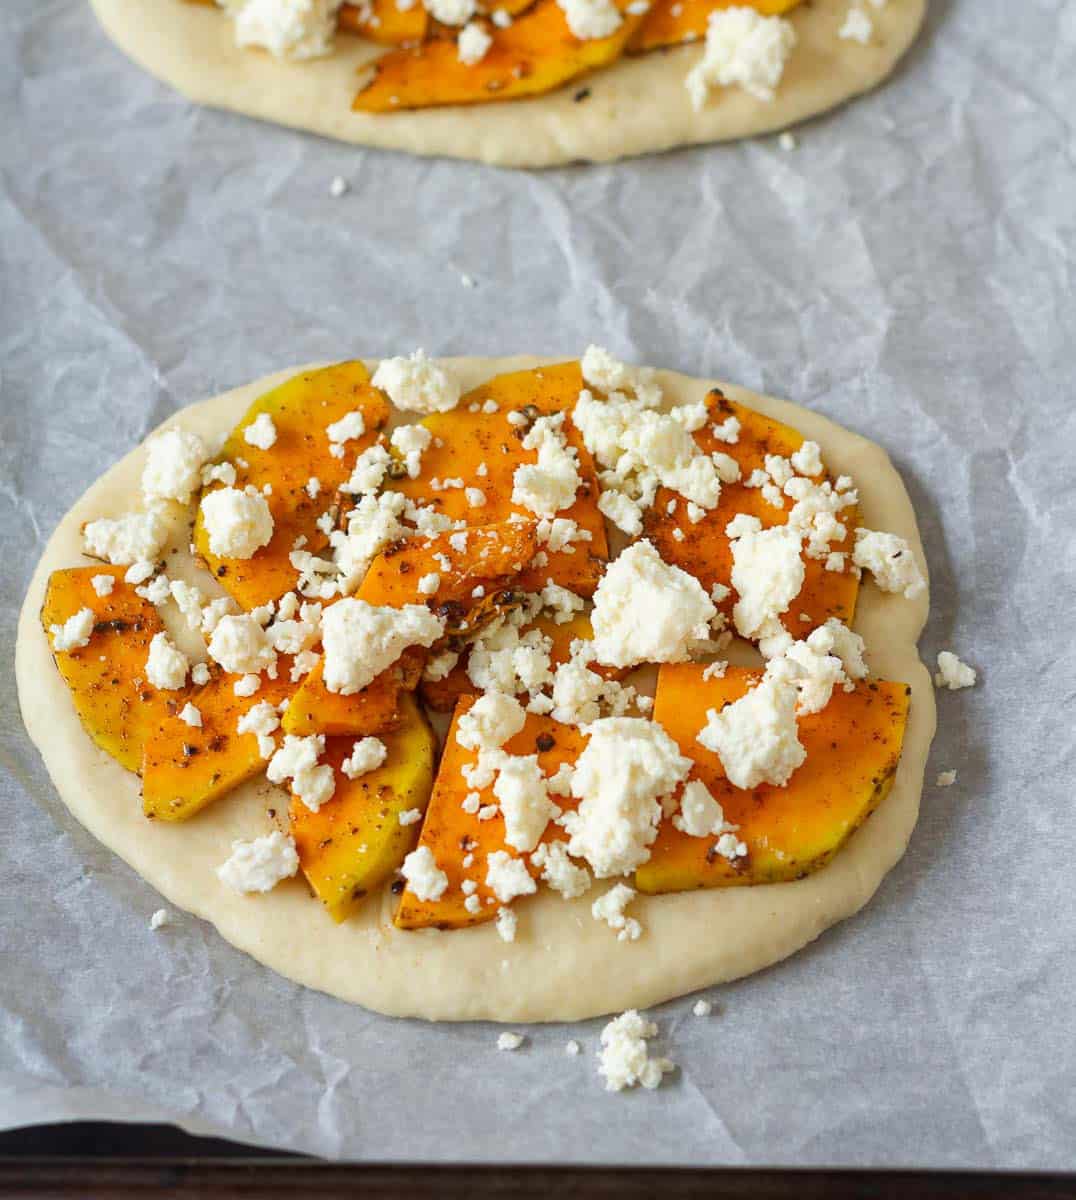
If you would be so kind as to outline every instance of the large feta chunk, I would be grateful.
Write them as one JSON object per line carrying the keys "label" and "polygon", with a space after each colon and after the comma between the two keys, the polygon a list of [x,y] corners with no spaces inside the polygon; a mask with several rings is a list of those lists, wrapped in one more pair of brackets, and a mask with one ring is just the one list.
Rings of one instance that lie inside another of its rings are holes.
{"label": "large feta chunk", "polygon": [[327,609],[322,619],[322,634],[324,653],[324,683],[330,691],[345,695],[353,694],[365,687],[376,677],[398,660],[405,649],[413,645],[428,647],[444,634],[444,620],[420,605],[407,605],[397,608],[370,605],[364,601],[348,598],[339,601]]}

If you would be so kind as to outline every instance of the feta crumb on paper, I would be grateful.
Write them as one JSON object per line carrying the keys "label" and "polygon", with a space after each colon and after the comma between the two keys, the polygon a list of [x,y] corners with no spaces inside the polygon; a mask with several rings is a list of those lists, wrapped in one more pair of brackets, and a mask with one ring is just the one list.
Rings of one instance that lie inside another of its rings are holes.
{"label": "feta crumb on paper", "polygon": [[639,1085],[649,1089],[658,1088],[665,1074],[675,1070],[674,1064],[666,1058],[650,1058],[646,1041],[657,1035],[657,1026],[635,1010],[629,1010],[607,1024],[601,1032],[598,1073],[604,1077],[606,1091],[619,1091]]}
{"label": "feta crumb on paper", "polygon": [[943,651],[938,654],[937,660],[939,669],[935,676],[935,687],[957,690],[974,686],[977,680],[977,673],[975,669],[962,662],[957,655],[949,651]]}
{"label": "feta crumb on paper", "polygon": [[524,1037],[518,1033],[512,1032],[503,1032],[498,1036],[497,1043],[497,1049],[500,1051],[514,1051],[520,1048],[524,1042]]}
{"label": "feta crumb on paper", "polygon": [[711,1015],[713,1010],[713,1005],[711,1001],[703,998],[696,1001],[692,1009],[693,1015],[697,1017],[705,1017]]}
{"label": "feta crumb on paper", "polygon": [[936,786],[942,788],[947,788],[955,784],[957,780],[957,772],[954,770],[947,770],[938,774],[935,781]]}
{"label": "feta crumb on paper", "polygon": [[153,931],[159,930],[163,927],[172,923],[172,915],[166,908],[159,908],[151,916],[149,923],[149,928]]}

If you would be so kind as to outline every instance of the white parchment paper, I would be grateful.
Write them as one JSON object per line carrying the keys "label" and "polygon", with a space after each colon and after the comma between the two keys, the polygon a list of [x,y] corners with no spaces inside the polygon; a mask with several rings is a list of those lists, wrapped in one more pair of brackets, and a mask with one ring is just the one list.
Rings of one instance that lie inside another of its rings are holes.
{"label": "white parchment paper", "polygon": [[[368,1160],[1076,1167],[1076,891],[1073,887],[1076,540],[1074,285],[1076,6],[1049,0],[933,0],[929,28],[897,77],[879,93],[800,130],[798,150],[781,152],[774,139],[629,163],[525,174],[364,152],[191,107],[115,53],[79,0],[3,0],[0,16],[0,804],[0,1126],[78,1117],[164,1119],[248,1141]],[[497,1053],[492,1026],[437,1027],[382,1018],[291,985],[240,954],[191,917],[151,933],[158,896],[79,827],[59,802],[18,720],[11,659],[17,610],[43,540],[82,489],[162,418],[184,404],[294,362],[403,352],[576,354],[592,339],[631,359],[732,380],[813,406],[889,447],[919,510],[933,575],[934,607],[923,650],[953,648],[982,670],[977,690],[943,696],[931,770],[957,769],[956,787],[928,790],[912,848],[867,911],[782,966],[714,993],[715,1015],[696,1019],[688,999],[658,1010],[663,1047],[681,1066],[659,1092],[606,1096],[593,1069],[599,1024],[531,1029],[521,1052]],[[585,1043],[579,1059],[563,1054],[569,1036]],[[352,190],[331,200],[335,174]]]}

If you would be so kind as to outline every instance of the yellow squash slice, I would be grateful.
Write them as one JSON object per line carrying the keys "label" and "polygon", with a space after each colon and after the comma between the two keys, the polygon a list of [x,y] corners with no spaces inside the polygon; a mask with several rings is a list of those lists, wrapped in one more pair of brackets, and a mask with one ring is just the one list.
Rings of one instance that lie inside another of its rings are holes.
{"label": "yellow squash slice", "polygon": [[323,680],[323,660],[304,678],[282,718],[282,727],[286,733],[301,736],[314,734],[363,736],[379,734],[397,724],[404,698],[417,687],[426,658],[426,650],[412,646],[403,652],[399,660],[375,678],[364,688],[348,696],[328,690]]}
{"label": "yellow squash slice", "polygon": [[[795,430],[730,400],[714,389],[707,400],[712,420],[694,435],[697,444],[706,453],[724,452],[737,461],[741,470],[741,483],[723,484],[718,505],[695,524],[689,520],[684,499],[662,487],[644,519],[644,534],[653,542],[663,559],[694,575],[708,592],[718,583],[731,588],[732,550],[724,528],[739,512],[757,517],[765,528],[786,523],[793,502],[786,497],[783,510],[766,503],[760,489],[744,487],[744,482],[756,468],[763,468],[766,454],[787,458],[801,447],[805,439]],[[848,531],[843,541],[831,543],[831,551],[846,553],[844,571],[826,571],[824,561],[803,557],[806,578],[798,596],[793,599],[781,622],[799,640],[833,616],[850,625],[854,614],[859,582],[851,567],[851,552],[859,513],[853,505],[837,515]],[[714,423],[721,424],[731,416],[740,421],[739,441],[731,444],[718,440],[711,431]],[[730,621],[736,596],[733,592],[719,606]],[[673,513],[668,513],[669,502],[675,502]],[[820,478],[834,482],[828,474]]]}
{"label": "yellow squash slice", "polygon": [[315,813],[294,796],[290,805],[290,825],[305,878],[336,922],[345,920],[365,895],[381,884],[402,862],[417,840],[419,823],[400,825],[400,815],[414,809],[426,809],[433,778],[436,741],[430,726],[411,697],[405,695],[401,704],[401,722],[395,730],[381,735],[389,754],[382,766],[351,780],[341,770],[342,761],[350,755],[355,739],[338,737],[327,741],[323,761],[333,765],[336,783],[335,795]]}
{"label": "yellow squash slice", "polygon": [[[133,586],[124,583],[124,567],[98,566],[57,570],[50,576],[41,615],[42,626],[53,645],[51,626],[60,625],[86,607],[94,613],[95,624],[87,646],[69,651],[53,651],[57,667],[70,690],[77,714],[93,742],[133,773],[141,769],[144,744],[153,737],[178,693],[161,692],[146,682],[144,673],[151,639],[164,628],[154,605],[136,594]],[[101,598],[90,582],[97,575],[109,575],[115,580],[111,594]]]}
{"label": "yellow squash slice", "polygon": [[341,31],[357,35],[377,43],[388,45],[418,44],[427,34],[430,22],[427,11],[420,0],[415,0],[411,7],[403,9],[397,6],[396,0],[370,0],[362,4],[343,3],[338,14],[338,27]]}
{"label": "yellow squash slice", "polygon": [[[455,411],[428,416],[422,423],[436,438],[424,454],[421,477],[399,481],[395,486],[414,500],[433,505],[448,516],[475,526],[507,521],[512,514],[534,521],[534,513],[511,502],[515,468],[536,461],[536,453],[521,448],[528,424],[513,424],[508,414],[521,413],[528,422],[538,416],[572,411],[584,382],[578,361],[541,368],[498,375],[462,398]],[[598,487],[593,462],[570,420],[563,428],[569,444],[577,450],[582,484],[574,504],[556,515],[574,521],[590,539],[576,541],[557,551],[540,546],[548,560],[523,573],[512,585],[522,591],[539,591],[549,579],[580,594],[592,594],[608,557],[604,520],[597,507]],[[483,491],[485,503],[478,507],[471,506],[464,488],[434,489],[432,483],[456,478]]]}
{"label": "yellow squash slice", "polygon": [[825,866],[889,793],[898,766],[909,705],[909,690],[905,683],[862,681],[850,693],[837,688],[825,710],[799,719],[799,737],[808,755],[784,788],[765,784],[749,791],[734,787],[725,776],[719,758],[696,741],[709,709],[717,709],[740,698],[762,676],[760,671],[729,667],[724,678],[704,679],[702,665],[680,664],[661,667],[653,716],[696,764],[691,776],[704,782],[723,809],[725,820],[739,827],[735,836],[747,846],[747,856],[730,861],[714,851],[715,838],[692,838],[664,820],[648,861],[636,870],[636,887],[648,894],[796,880]]}
{"label": "yellow squash slice", "polygon": [[[469,709],[474,699],[465,696],[459,703],[448,735],[419,843],[428,847],[450,884],[438,901],[421,900],[408,889],[404,889],[394,923],[405,930],[432,927],[447,929],[461,928],[495,919],[499,905],[485,882],[488,856],[499,850],[516,856],[504,840],[504,820],[499,814],[485,821],[461,808],[471,789],[462,777],[462,768],[475,762],[476,753],[460,746],[455,736],[458,718]],[[562,725],[545,716],[528,714],[524,728],[504,745],[504,750],[517,755],[537,754],[540,768],[548,776],[553,775],[564,762],[573,762],[583,749],[584,737],[578,728]],[[467,898],[461,886],[466,879],[477,883],[478,911],[473,913],[464,906]],[[496,803],[491,787],[479,791],[481,806]],[[551,841],[564,836],[558,826],[551,825],[543,840]],[[555,799],[562,808],[573,808],[575,802],[562,796]]]}
{"label": "yellow squash slice", "polygon": [[542,94],[617,60],[644,17],[627,11],[631,0],[618,0],[617,5],[624,15],[620,27],[606,38],[583,40],[573,37],[562,9],[555,0],[540,0],[506,29],[487,27],[493,43],[481,61],[470,65],[460,61],[455,40],[431,40],[414,49],[392,51],[378,60],[372,80],[357,94],[352,107],[357,111],[384,113],[438,106],[476,104]]}
{"label": "yellow squash slice", "polygon": [[[297,540],[305,538],[301,548],[316,553],[324,549],[329,539],[317,527],[318,518],[328,509],[339,486],[348,479],[357,454],[373,443],[388,418],[389,405],[380,392],[370,385],[368,372],[361,362],[347,362],[296,376],[255,401],[225,444],[218,459],[236,464],[236,487],[272,488],[266,499],[274,520],[273,540],[247,560],[223,558],[211,554],[201,515],[195,523],[195,547],[221,585],[247,610],[277,599],[297,586],[298,573],[289,560]],[[339,458],[332,455],[325,428],[356,409],[363,413],[366,431],[362,438],[346,442],[346,454]],[[276,442],[266,451],[244,441],[244,430],[264,412],[270,416],[276,429]],[[306,489],[311,478],[316,478],[321,486],[313,498]]]}

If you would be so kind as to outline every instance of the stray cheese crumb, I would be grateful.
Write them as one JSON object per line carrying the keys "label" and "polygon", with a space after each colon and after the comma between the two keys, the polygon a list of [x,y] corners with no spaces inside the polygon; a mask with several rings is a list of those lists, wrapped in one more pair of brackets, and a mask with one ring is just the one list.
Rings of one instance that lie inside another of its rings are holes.
{"label": "stray cheese crumb", "polygon": [[706,999],[698,999],[693,1006],[692,1013],[697,1017],[705,1017],[711,1015],[713,1008],[712,1002]]}
{"label": "stray cheese crumb", "polygon": [[295,875],[300,864],[293,838],[278,831],[250,841],[238,840],[232,842],[232,854],[217,870],[217,874],[223,883],[239,893],[267,893],[281,880]]}
{"label": "stray cheese crumb", "polygon": [[938,774],[936,778],[936,786],[943,788],[951,787],[957,781],[957,772],[954,770],[948,770]]}
{"label": "stray cheese crumb", "polygon": [[503,1032],[498,1036],[497,1043],[497,1049],[500,1051],[514,1051],[520,1048],[524,1042],[524,1037],[518,1033],[510,1032]]}
{"label": "stray cheese crumb", "polygon": [[172,923],[171,913],[166,909],[160,908],[151,915],[149,926],[151,930],[155,931],[163,927]]}
{"label": "stray cheese crumb", "polygon": [[515,941],[518,923],[516,913],[509,908],[501,906],[498,911],[496,919],[496,930],[502,941],[510,943]]}
{"label": "stray cheese crumb", "polygon": [[957,655],[949,651],[943,651],[938,654],[937,660],[939,669],[935,676],[935,687],[957,690],[974,686],[977,680],[977,673],[974,668],[962,662]]}
{"label": "stray cheese crumb", "polygon": [[838,37],[844,40],[852,40],[864,45],[869,44],[873,31],[873,23],[869,15],[863,9],[853,6],[849,10],[838,32]]}
{"label": "stray cheese crumb", "polygon": [[564,1050],[565,1054],[572,1057],[578,1056],[581,1052],[582,1047],[578,1041],[574,1039],[567,1041]]}
{"label": "stray cheese crumb", "polygon": [[618,883],[592,903],[591,910],[593,918],[604,922],[612,929],[618,932],[618,941],[636,941],[644,931],[638,919],[625,916],[624,910],[637,894],[634,889],[622,883]]}
{"label": "stray cheese crumb", "polygon": [[599,1053],[599,1074],[604,1076],[606,1091],[620,1091],[640,1084],[647,1089],[654,1089],[660,1085],[663,1075],[674,1070],[674,1064],[666,1058],[649,1058],[647,1040],[657,1035],[657,1026],[635,1010],[629,1010],[607,1024],[601,1034],[601,1049]]}

